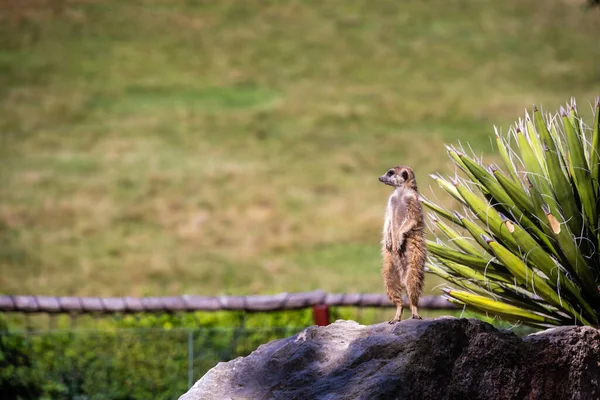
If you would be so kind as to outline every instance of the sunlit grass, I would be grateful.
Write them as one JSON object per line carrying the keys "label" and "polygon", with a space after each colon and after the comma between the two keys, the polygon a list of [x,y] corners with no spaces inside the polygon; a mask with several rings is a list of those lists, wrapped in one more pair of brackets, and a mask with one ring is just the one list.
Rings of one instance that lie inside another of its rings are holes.
{"label": "sunlit grass", "polygon": [[[92,295],[243,294],[306,290],[382,292],[379,262],[379,237],[388,190],[375,179],[390,166],[402,163],[414,166],[422,192],[429,193],[428,173],[448,169],[443,143],[468,141],[477,152],[489,151],[493,124],[505,126],[535,102],[551,110],[571,96],[578,96],[580,107],[600,92],[599,59],[600,15],[573,2],[535,1],[425,2],[258,2],[64,1],[62,8],[45,7],[43,1],[20,7],[15,0],[0,4],[0,115],[2,170],[0,217],[0,292],[17,294]],[[428,289],[437,283],[428,276]]]}

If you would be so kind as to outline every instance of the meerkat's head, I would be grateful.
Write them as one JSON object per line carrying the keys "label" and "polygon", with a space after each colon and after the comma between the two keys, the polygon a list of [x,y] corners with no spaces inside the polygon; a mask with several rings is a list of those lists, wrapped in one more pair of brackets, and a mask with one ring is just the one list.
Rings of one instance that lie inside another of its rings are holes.
{"label": "meerkat's head", "polygon": [[379,181],[387,185],[395,187],[408,187],[412,189],[417,190],[417,186],[415,176],[413,171],[410,167],[401,165],[390,169],[383,175],[379,177]]}

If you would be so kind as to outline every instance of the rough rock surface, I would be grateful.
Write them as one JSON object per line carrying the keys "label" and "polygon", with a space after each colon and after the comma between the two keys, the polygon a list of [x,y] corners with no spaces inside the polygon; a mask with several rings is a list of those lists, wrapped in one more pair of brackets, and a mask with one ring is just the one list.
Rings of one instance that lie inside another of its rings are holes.
{"label": "rough rock surface", "polygon": [[589,327],[565,327],[552,329],[522,338],[475,319],[460,319],[444,317],[430,320],[407,320],[392,326],[386,323],[370,326],[363,326],[351,321],[338,321],[326,327],[310,327],[291,337],[264,344],[248,356],[216,365],[179,400],[224,399],[460,399],[600,399],[600,331]]}

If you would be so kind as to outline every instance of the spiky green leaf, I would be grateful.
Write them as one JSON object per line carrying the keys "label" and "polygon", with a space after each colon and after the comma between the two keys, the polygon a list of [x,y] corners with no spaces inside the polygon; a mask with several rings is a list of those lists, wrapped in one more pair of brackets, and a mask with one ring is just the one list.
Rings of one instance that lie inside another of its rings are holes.
{"label": "spiky green leaf", "polygon": [[488,311],[501,316],[510,320],[528,321],[545,324],[558,325],[558,321],[529,311],[521,308],[493,300],[486,297],[466,292],[454,290],[450,290],[446,292],[446,294],[464,304],[469,305],[475,308],[479,311]]}

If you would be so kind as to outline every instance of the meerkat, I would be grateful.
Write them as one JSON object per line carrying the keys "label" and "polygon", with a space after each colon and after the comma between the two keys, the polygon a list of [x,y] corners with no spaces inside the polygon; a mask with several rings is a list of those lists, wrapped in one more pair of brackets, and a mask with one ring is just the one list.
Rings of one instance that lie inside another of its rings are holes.
{"label": "meerkat", "polygon": [[385,174],[379,177],[379,181],[396,189],[388,199],[381,243],[383,262],[382,270],[386,292],[391,301],[396,305],[395,317],[388,322],[393,324],[401,320],[403,311],[402,290],[406,291],[411,311],[411,318],[421,319],[418,312],[418,301],[422,291],[426,253],[424,233],[424,219],[415,177],[413,170],[409,167],[400,165],[391,169]]}

